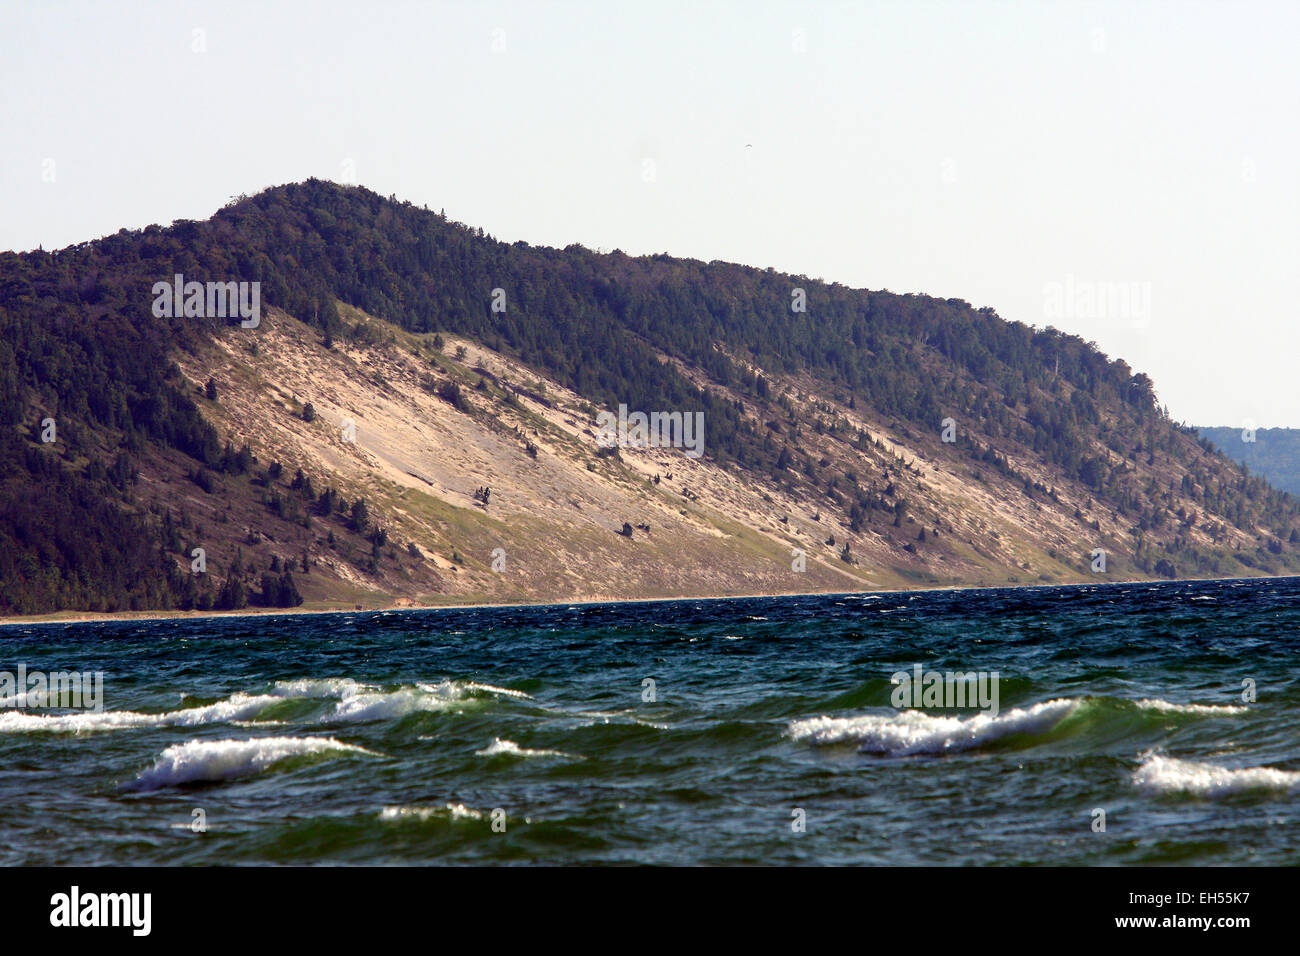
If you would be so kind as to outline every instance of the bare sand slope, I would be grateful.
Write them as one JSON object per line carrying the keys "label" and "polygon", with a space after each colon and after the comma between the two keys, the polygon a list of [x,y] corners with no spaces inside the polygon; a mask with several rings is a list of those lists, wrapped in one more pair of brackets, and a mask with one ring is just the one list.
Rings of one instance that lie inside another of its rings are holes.
{"label": "bare sand slope", "polygon": [[[329,485],[350,500],[363,496],[391,541],[388,562],[367,568],[350,549],[328,546],[325,529],[313,529],[302,543],[322,572],[312,580],[314,604],[355,599],[367,604],[611,599],[1089,580],[1087,556],[1095,546],[1123,554],[1127,529],[1113,514],[1092,511],[1086,489],[1063,482],[1049,495],[1030,493],[992,470],[978,471],[933,435],[919,435],[860,414],[806,380],[772,378],[773,389],[792,398],[789,422],[773,422],[744,395],[726,393],[756,425],[792,435],[809,460],[840,476],[826,488],[792,468],[784,475],[755,474],[669,448],[624,447],[609,456],[597,444],[596,408],[581,397],[479,343],[449,335],[438,349],[431,335],[415,335],[340,305],[354,333],[326,348],[318,331],[272,309],[257,330],[231,329],[205,354],[178,358],[196,389],[212,375],[222,398],[207,413],[235,446],[247,442],[263,464],[275,461],[308,474],[317,493]],[[854,498],[876,500],[876,509],[854,521],[848,510]],[[1039,479],[1035,461],[1008,456],[1018,473]],[[702,387],[718,389],[690,367],[682,370]],[[315,409],[315,421],[303,420],[307,402]],[[421,557],[406,559],[411,544]]]}

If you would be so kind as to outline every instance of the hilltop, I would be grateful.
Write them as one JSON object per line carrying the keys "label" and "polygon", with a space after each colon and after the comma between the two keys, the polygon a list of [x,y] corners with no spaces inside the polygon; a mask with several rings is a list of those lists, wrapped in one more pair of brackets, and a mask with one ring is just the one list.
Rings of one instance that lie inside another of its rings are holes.
{"label": "hilltop", "polygon": [[[1159,408],[1152,380],[1075,336],[1013,322],[959,300],[867,291],[738,264],[506,244],[438,213],[363,190],[315,180],[241,197],[206,221],[146,227],[57,251],[0,255],[0,612],[366,605],[630,598],[1292,573],[1300,567],[1300,512],[1294,499],[1246,471]],[[603,447],[598,416],[619,409],[703,415],[702,456],[679,448]],[[259,283],[261,312],[253,328],[236,316],[157,314],[155,284],[184,281]]]}

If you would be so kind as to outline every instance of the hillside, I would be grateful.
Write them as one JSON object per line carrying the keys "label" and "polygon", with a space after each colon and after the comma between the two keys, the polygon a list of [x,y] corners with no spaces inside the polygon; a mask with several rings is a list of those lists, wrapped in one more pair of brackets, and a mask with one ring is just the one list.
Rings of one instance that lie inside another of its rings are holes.
{"label": "hillside", "polygon": [[[1241,427],[1202,427],[1195,429],[1199,435],[1209,441],[1229,458],[1244,465],[1249,473],[1259,475],[1275,487],[1294,495],[1300,495],[1300,429],[1282,428],[1258,428],[1248,432]],[[1253,437],[1253,441],[1245,441],[1242,436]]]}
{"label": "hillside", "polygon": [[[1074,336],[1008,322],[962,301],[867,291],[735,264],[506,244],[435,213],[358,188],[311,181],[240,198],[207,221],[129,231],[62,250],[0,256],[0,612],[365,605],[562,600],[1289,573],[1300,567],[1300,518],[1295,501],[1229,460],[1157,407],[1153,382]],[[261,321],[250,329],[235,318],[157,315],[154,287],[180,273],[187,282],[260,282]],[[618,408],[703,415],[702,456],[680,448],[601,447],[598,415]],[[1105,572],[1094,571],[1093,550],[1105,551]]]}

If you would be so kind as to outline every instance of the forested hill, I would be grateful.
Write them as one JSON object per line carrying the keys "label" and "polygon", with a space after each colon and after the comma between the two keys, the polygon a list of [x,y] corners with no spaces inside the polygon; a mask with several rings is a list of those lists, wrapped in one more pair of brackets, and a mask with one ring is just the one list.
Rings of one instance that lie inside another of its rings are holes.
{"label": "forested hill", "polygon": [[1211,442],[1228,457],[1243,464],[1249,472],[1259,475],[1276,487],[1295,495],[1300,495],[1300,429],[1287,428],[1199,427],[1197,433]]}
{"label": "forested hill", "polygon": [[[784,500],[839,524],[839,545],[862,540],[880,567],[916,583],[1084,578],[1091,544],[1113,553],[1128,576],[1281,573],[1297,567],[1297,503],[1227,460],[1159,409],[1151,380],[1076,337],[1007,321],[959,300],[867,291],[737,264],[506,244],[435,212],[361,189],[312,180],[241,198],[205,221],[127,231],[59,251],[0,254],[0,612],[295,603],[297,587],[323,548],[368,551],[353,586],[426,596],[451,585],[405,566],[374,518],[342,522],[329,538],[306,522],[296,584],[288,557],[257,550],[268,534],[246,517],[248,546],[196,586],[188,558],[197,535],[159,489],[175,471],[222,500],[217,515],[272,512],[276,520],[298,521],[279,501],[303,498],[310,513],[331,475],[298,471],[313,462],[280,461],[281,447],[259,443],[285,406],[250,397],[242,419],[226,414],[217,393],[261,375],[258,339],[235,319],[154,316],[152,288],[158,281],[260,282],[263,309],[316,331],[324,358],[401,343],[420,359],[446,405],[488,430],[519,409],[519,391],[431,351],[453,336],[580,398],[584,415],[606,407],[705,413],[705,462],[754,489],[769,506]],[[227,366],[206,387],[189,373],[242,334],[248,342],[240,375]],[[421,544],[410,531],[409,553],[456,547],[448,518],[444,537]],[[961,538],[917,548],[917,525]],[[511,426],[544,437],[537,419]],[[47,420],[57,423],[57,440],[41,441]]]}

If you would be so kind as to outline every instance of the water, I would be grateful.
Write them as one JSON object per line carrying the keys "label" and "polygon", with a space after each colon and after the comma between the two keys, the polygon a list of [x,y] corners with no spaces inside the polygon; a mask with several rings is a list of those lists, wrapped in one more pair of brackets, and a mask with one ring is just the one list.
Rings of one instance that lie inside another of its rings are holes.
{"label": "water", "polygon": [[[104,712],[0,708],[0,863],[9,864],[473,863],[694,864],[1294,864],[1299,842],[1300,578],[945,592],[11,626],[0,628],[0,670],[104,671]],[[890,675],[918,664],[938,671],[998,671],[998,716],[970,709],[897,710]],[[1242,702],[1245,679],[1256,681],[1257,701]],[[1093,832],[1096,809],[1105,810],[1106,832]]]}

